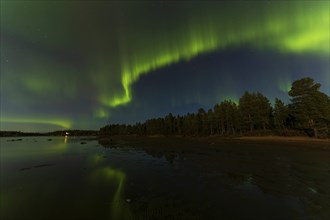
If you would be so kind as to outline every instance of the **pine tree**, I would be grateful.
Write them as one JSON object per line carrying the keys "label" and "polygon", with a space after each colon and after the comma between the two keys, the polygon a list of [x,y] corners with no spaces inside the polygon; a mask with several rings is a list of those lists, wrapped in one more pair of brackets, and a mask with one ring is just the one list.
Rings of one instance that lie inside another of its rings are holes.
{"label": "pine tree", "polygon": [[287,128],[286,121],[288,119],[289,115],[289,110],[287,106],[285,106],[285,105],[280,99],[276,98],[275,99],[274,116],[274,124],[277,129],[284,130]]}
{"label": "pine tree", "polygon": [[293,112],[294,116],[296,119],[298,127],[304,129],[312,129],[315,137],[319,137],[319,131],[323,131],[328,132],[329,128],[330,115],[330,101],[329,96],[319,91],[321,84],[319,83],[314,83],[314,80],[308,77],[296,81],[292,83],[292,87],[288,94],[292,97]]}

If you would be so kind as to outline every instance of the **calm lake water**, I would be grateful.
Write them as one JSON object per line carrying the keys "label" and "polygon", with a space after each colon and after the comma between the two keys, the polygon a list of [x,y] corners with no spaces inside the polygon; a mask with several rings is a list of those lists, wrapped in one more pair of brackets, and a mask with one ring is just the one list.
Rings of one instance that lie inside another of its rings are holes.
{"label": "calm lake water", "polygon": [[203,147],[193,151],[179,149],[165,152],[161,150],[146,150],[125,143],[118,147],[104,147],[95,140],[85,141],[78,137],[21,137],[22,140],[10,141],[17,138],[1,138],[0,220],[21,219],[128,219],[325,219],[330,218],[330,156],[329,151],[321,148],[305,148],[296,143],[282,144],[251,143],[225,141],[220,147]]}

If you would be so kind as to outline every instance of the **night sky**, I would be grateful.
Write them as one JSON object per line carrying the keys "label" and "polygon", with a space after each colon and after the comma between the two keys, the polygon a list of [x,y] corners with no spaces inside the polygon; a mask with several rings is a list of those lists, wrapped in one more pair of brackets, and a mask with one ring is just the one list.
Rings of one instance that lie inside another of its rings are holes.
{"label": "night sky", "polygon": [[311,77],[322,84],[321,91],[329,95],[329,24],[329,1],[209,1],[184,1],[180,2],[154,1],[1,1],[1,130],[46,131],[65,129],[97,129],[109,123],[131,123],[142,122],[148,118],[164,116],[171,111],[174,115],[195,112],[200,106],[207,109],[226,99],[237,101],[244,91],[259,91],[273,102],[276,96],[289,103],[288,91],[292,82],[303,77]]}

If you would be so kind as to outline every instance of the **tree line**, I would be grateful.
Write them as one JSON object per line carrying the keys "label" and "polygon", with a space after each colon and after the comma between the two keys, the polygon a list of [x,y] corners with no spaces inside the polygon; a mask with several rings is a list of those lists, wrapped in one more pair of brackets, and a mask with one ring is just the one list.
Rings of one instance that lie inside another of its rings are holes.
{"label": "tree line", "polygon": [[202,107],[195,113],[188,113],[182,116],[179,115],[175,116],[171,113],[162,118],[155,118],[147,120],[143,123],[136,123],[135,125],[117,124],[110,124],[100,128],[100,135],[170,135],[197,136],[220,135],[226,136],[233,135],[255,135],[266,134],[287,135],[291,136],[296,135],[306,135],[318,137],[330,137],[330,97],[319,91],[321,84],[316,82],[311,78],[307,77],[293,82],[291,88],[288,94],[291,98],[288,105],[276,97],[273,107],[268,98],[258,92],[245,92],[237,103],[230,100],[225,100],[206,111]]}

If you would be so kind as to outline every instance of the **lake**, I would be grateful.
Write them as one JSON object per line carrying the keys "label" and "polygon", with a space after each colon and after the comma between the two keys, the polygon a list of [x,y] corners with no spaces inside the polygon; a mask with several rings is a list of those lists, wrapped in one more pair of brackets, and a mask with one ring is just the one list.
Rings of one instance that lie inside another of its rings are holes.
{"label": "lake", "polygon": [[97,140],[85,140],[81,137],[13,137],[1,138],[0,199],[0,220],[19,219],[124,219],[287,219],[330,219],[330,152],[327,143],[280,142],[209,139],[169,138],[140,138],[111,140],[105,143]]}

